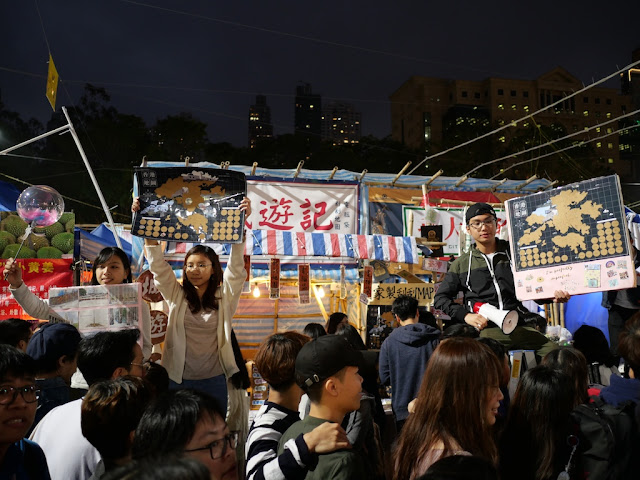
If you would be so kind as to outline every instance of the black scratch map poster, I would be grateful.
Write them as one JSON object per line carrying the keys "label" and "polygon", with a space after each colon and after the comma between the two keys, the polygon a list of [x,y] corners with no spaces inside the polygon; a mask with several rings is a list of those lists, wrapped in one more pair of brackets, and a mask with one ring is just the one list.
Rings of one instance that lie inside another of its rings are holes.
{"label": "black scratch map poster", "polygon": [[517,297],[522,300],[552,298],[555,290],[565,290],[572,294],[578,294],[635,287],[636,281],[618,177],[614,175],[592,179],[551,190],[509,200],[505,203],[507,214],[512,260]]}
{"label": "black scratch map poster", "polygon": [[238,208],[246,193],[246,179],[244,173],[222,169],[192,167],[150,168],[146,167],[135,167],[135,173],[141,208],[133,217],[132,234],[141,237],[167,241],[201,243],[205,242],[224,243],[239,243],[243,241],[244,215]]}

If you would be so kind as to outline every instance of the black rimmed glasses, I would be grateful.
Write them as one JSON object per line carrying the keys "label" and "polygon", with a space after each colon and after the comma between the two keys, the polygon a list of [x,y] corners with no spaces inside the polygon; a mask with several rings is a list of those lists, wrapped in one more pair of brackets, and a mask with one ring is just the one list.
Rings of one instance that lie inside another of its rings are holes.
{"label": "black rimmed glasses", "polygon": [[231,449],[235,450],[237,447],[239,439],[239,431],[233,431],[221,438],[215,440],[206,446],[200,448],[185,450],[185,452],[194,452],[198,451],[209,450],[211,459],[214,460],[222,457],[226,454],[227,448],[227,444]]}
{"label": "black rimmed glasses", "polygon": [[18,394],[20,394],[26,403],[34,403],[39,399],[40,391],[34,384],[29,386],[21,387],[10,387],[6,386],[0,388],[0,405],[8,405],[12,403],[16,400]]}

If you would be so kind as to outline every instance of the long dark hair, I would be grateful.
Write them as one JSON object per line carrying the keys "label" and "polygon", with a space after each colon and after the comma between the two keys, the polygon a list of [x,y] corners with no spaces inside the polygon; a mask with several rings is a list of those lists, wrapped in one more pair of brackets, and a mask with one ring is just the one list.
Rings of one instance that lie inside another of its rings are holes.
{"label": "long dark hair", "polygon": [[500,466],[502,478],[514,478],[543,480],[554,478],[562,470],[568,454],[567,438],[569,422],[569,415],[573,407],[575,392],[574,382],[565,373],[545,365],[539,365],[525,372],[514,395],[500,443]]}
{"label": "long dark hair", "polygon": [[96,258],[93,263],[91,285],[99,285],[96,275],[96,270],[98,266],[107,262],[112,256],[116,255],[121,260],[124,267],[127,272],[126,282],[131,284],[132,279],[130,263],[128,257],[124,251],[117,247],[112,247],[103,248]]}
{"label": "long dark hair", "polygon": [[578,349],[568,346],[555,349],[548,353],[542,360],[542,364],[554,369],[560,370],[574,380],[575,394],[574,407],[580,404],[589,402],[588,390],[589,386],[588,368],[585,357]]}
{"label": "long dark hair", "polygon": [[[186,254],[183,266],[183,289],[191,312],[195,313],[203,309],[218,309],[218,299],[216,295],[218,287],[222,282],[223,277],[223,273],[218,256],[212,248],[204,245],[196,245],[189,250]],[[212,273],[206,290],[201,300],[195,288],[188,278],[186,270],[187,259],[192,255],[198,255],[204,255],[211,261],[212,267]]]}
{"label": "long dark hair", "polygon": [[330,315],[328,321],[326,330],[327,334],[335,334],[337,327],[347,316],[345,313],[339,312],[335,312]]}
{"label": "long dark hair", "polygon": [[441,440],[443,444],[443,458],[460,449],[485,458],[497,464],[497,450],[491,434],[491,427],[486,420],[490,391],[500,384],[501,365],[494,353],[486,346],[470,338],[454,337],[441,342],[429,360],[418,394],[414,413],[410,415],[402,430],[394,455],[394,480],[411,478],[430,449]]}

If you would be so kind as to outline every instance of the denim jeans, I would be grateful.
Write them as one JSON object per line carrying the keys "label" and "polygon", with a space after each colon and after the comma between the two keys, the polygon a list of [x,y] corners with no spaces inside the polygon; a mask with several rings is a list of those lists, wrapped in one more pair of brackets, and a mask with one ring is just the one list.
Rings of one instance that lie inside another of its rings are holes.
{"label": "denim jeans", "polygon": [[194,380],[189,380],[183,379],[183,383],[179,384],[171,380],[169,387],[171,389],[180,389],[189,388],[207,393],[216,399],[224,418],[226,418],[227,408],[227,384],[225,375],[224,374],[206,379]]}

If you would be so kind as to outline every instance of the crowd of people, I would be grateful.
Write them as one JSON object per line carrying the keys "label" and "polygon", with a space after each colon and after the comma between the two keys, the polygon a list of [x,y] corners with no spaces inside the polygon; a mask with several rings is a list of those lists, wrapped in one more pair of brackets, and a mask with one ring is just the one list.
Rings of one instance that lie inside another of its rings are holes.
{"label": "crowd of people", "polygon": [[[610,348],[601,331],[585,325],[576,331],[574,346],[557,346],[532,325],[539,324],[516,298],[506,245],[495,239],[496,215],[490,205],[476,204],[466,212],[466,228],[477,243],[470,252],[454,261],[435,297],[435,304],[453,319],[442,332],[410,296],[398,296],[391,307],[396,326],[377,352],[368,350],[359,332],[340,311],[331,315],[326,325],[311,323],[302,331],[282,331],[264,338],[255,356],[255,366],[268,387],[268,398],[248,424],[247,372],[231,327],[245,277],[241,244],[234,245],[225,271],[213,249],[198,245],[185,254],[182,282],[178,282],[157,243],[147,239],[145,247],[155,282],[169,307],[167,334],[159,362],[152,362],[149,315],[143,315],[140,329],[105,331],[83,336],[67,320],[28,290],[15,263],[7,261],[3,273],[15,298],[33,317],[47,321],[33,334],[29,322],[14,319],[0,322],[0,479],[106,480],[125,479],[375,479],[522,479],[526,480],[632,478],[639,469],[640,433],[640,313],[632,314],[617,331],[615,347]],[[130,263],[118,248],[104,249],[94,263],[93,283],[104,285],[131,282]],[[511,374],[509,350],[534,349],[540,362],[523,373],[513,396],[508,395]],[[473,309],[478,302],[518,312],[519,324],[510,335]],[[390,390],[392,414],[385,413],[381,398]],[[558,290],[549,301],[566,302],[569,293]],[[240,207],[249,214],[252,206],[245,198]],[[463,291],[463,302],[454,300]]]}

